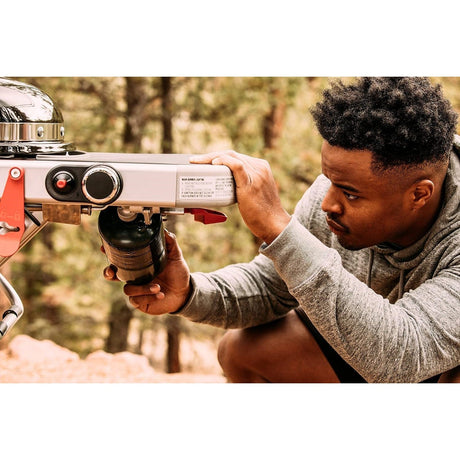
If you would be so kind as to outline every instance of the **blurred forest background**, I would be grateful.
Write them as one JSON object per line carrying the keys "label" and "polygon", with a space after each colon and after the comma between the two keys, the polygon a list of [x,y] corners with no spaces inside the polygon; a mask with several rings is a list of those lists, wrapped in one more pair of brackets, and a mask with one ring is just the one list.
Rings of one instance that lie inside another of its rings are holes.
{"label": "blurred forest background", "polygon": [[[36,86],[49,94],[64,115],[67,142],[73,142],[79,150],[95,152],[164,153],[204,153],[217,150],[230,149],[268,159],[278,183],[282,201],[287,210],[292,212],[296,203],[320,171],[320,153],[321,139],[314,127],[309,111],[331,79],[320,77],[77,77],[12,77]],[[164,360],[166,372],[181,372],[180,343],[183,336],[218,339],[224,331],[206,326],[193,324],[178,317],[151,317],[132,310],[127,303],[120,284],[105,281],[101,273],[107,262],[100,250],[100,241],[97,231],[97,212],[91,216],[82,216],[82,226],[50,224],[1,269],[21,296],[25,307],[24,316],[4,340],[8,340],[18,334],[26,334],[37,339],[49,339],[76,352],[83,357],[96,350],[103,349],[108,352],[129,351],[148,355],[153,331],[165,330],[167,335],[167,355]],[[258,251],[259,243],[246,229],[235,206],[223,210],[229,216],[226,223],[207,226],[197,223],[188,215],[167,218],[166,227],[175,233],[191,270],[207,272],[232,263],[249,261]],[[460,113],[460,78],[432,78],[434,82],[442,84],[445,94]]]}

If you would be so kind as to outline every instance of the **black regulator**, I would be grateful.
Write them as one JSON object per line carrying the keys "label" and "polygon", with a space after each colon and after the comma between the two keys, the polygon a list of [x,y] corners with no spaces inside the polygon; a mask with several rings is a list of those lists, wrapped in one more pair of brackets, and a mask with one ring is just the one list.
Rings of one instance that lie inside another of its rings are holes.
{"label": "black regulator", "polygon": [[110,264],[116,267],[118,279],[129,284],[145,284],[153,280],[164,268],[166,264],[165,238],[161,214],[153,214],[146,219],[144,214],[125,210],[121,207],[111,206],[100,212],[98,222],[99,231],[107,258]]}

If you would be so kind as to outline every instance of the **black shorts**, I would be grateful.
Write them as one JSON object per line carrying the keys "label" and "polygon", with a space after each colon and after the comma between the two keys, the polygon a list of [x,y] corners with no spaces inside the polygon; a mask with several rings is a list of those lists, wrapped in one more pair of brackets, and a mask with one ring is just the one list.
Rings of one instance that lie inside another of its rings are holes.
{"label": "black shorts", "polygon": [[[341,383],[367,383],[367,381],[337,353],[321,335],[311,322],[304,310],[297,308],[295,311],[300,319],[311,333],[315,339],[319,346]],[[434,383],[438,382],[440,375],[436,375],[420,383]]]}

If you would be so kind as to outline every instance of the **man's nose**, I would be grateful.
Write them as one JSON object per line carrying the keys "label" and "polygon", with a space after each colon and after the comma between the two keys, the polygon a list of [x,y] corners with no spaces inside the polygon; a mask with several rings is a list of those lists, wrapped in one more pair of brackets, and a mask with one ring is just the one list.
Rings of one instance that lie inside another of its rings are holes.
{"label": "man's nose", "polygon": [[328,214],[338,214],[338,215],[342,214],[343,209],[337,196],[332,185],[328,190],[322,202],[322,210]]}

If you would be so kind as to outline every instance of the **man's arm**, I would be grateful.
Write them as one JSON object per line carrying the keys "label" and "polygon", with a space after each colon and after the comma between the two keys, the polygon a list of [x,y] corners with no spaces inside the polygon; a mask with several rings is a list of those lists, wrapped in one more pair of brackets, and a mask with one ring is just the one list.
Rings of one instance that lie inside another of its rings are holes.
{"label": "man's arm", "polygon": [[282,231],[290,221],[290,216],[282,206],[275,181],[268,162],[265,160],[247,156],[233,151],[220,152],[191,157],[190,161],[196,163],[226,165],[231,169],[235,180],[237,201],[240,213],[246,225],[254,235],[267,243],[271,243]]}
{"label": "man's arm", "polygon": [[393,304],[375,292],[344,269],[339,255],[336,251],[325,246],[297,221],[294,217],[288,227],[271,245],[261,251],[274,262],[275,268],[287,285],[290,291],[328,342],[368,381],[383,382],[417,382],[457,366],[460,361],[460,250],[454,243],[449,254],[449,264],[434,277],[408,293]]}
{"label": "man's arm", "polygon": [[263,256],[259,255],[251,262],[232,265],[208,274],[194,272],[191,276],[192,293],[186,305],[176,313],[191,321],[208,324],[226,329],[235,328],[245,328],[265,323],[286,315],[290,310],[298,306],[297,302],[288,291],[284,282],[279,276],[270,260]]}
{"label": "man's arm", "polygon": [[[143,285],[124,285],[124,291],[132,305],[143,312],[152,315],[159,315],[167,313],[178,314],[192,321],[224,328],[243,328],[268,322],[284,315],[299,304],[289,293],[284,282],[280,278],[269,259],[260,255],[249,263],[231,265],[209,274],[199,273],[191,274],[174,235],[166,231],[165,236],[168,262],[164,271],[150,283]],[[110,265],[104,271],[104,277],[111,281],[117,281],[116,272]]]}
{"label": "man's arm", "polygon": [[[452,243],[451,251],[447,251],[450,262],[436,276],[415,289],[393,304],[360,281],[343,267],[339,254],[319,241],[296,217],[287,216],[278,198],[276,186],[267,163],[233,152],[205,155],[192,160],[197,162],[223,164],[231,168],[235,178],[239,209],[248,228],[257,236],[265,240],[266,246],[261,252],[274,263],[275,269],[301,307],[305,309],[311,320],[332,346],[368,381],[417,382],[450,369],[460,364],[460,250],[458,244]],[[272,204],[272,209],[267,209],[267,203]]]}

